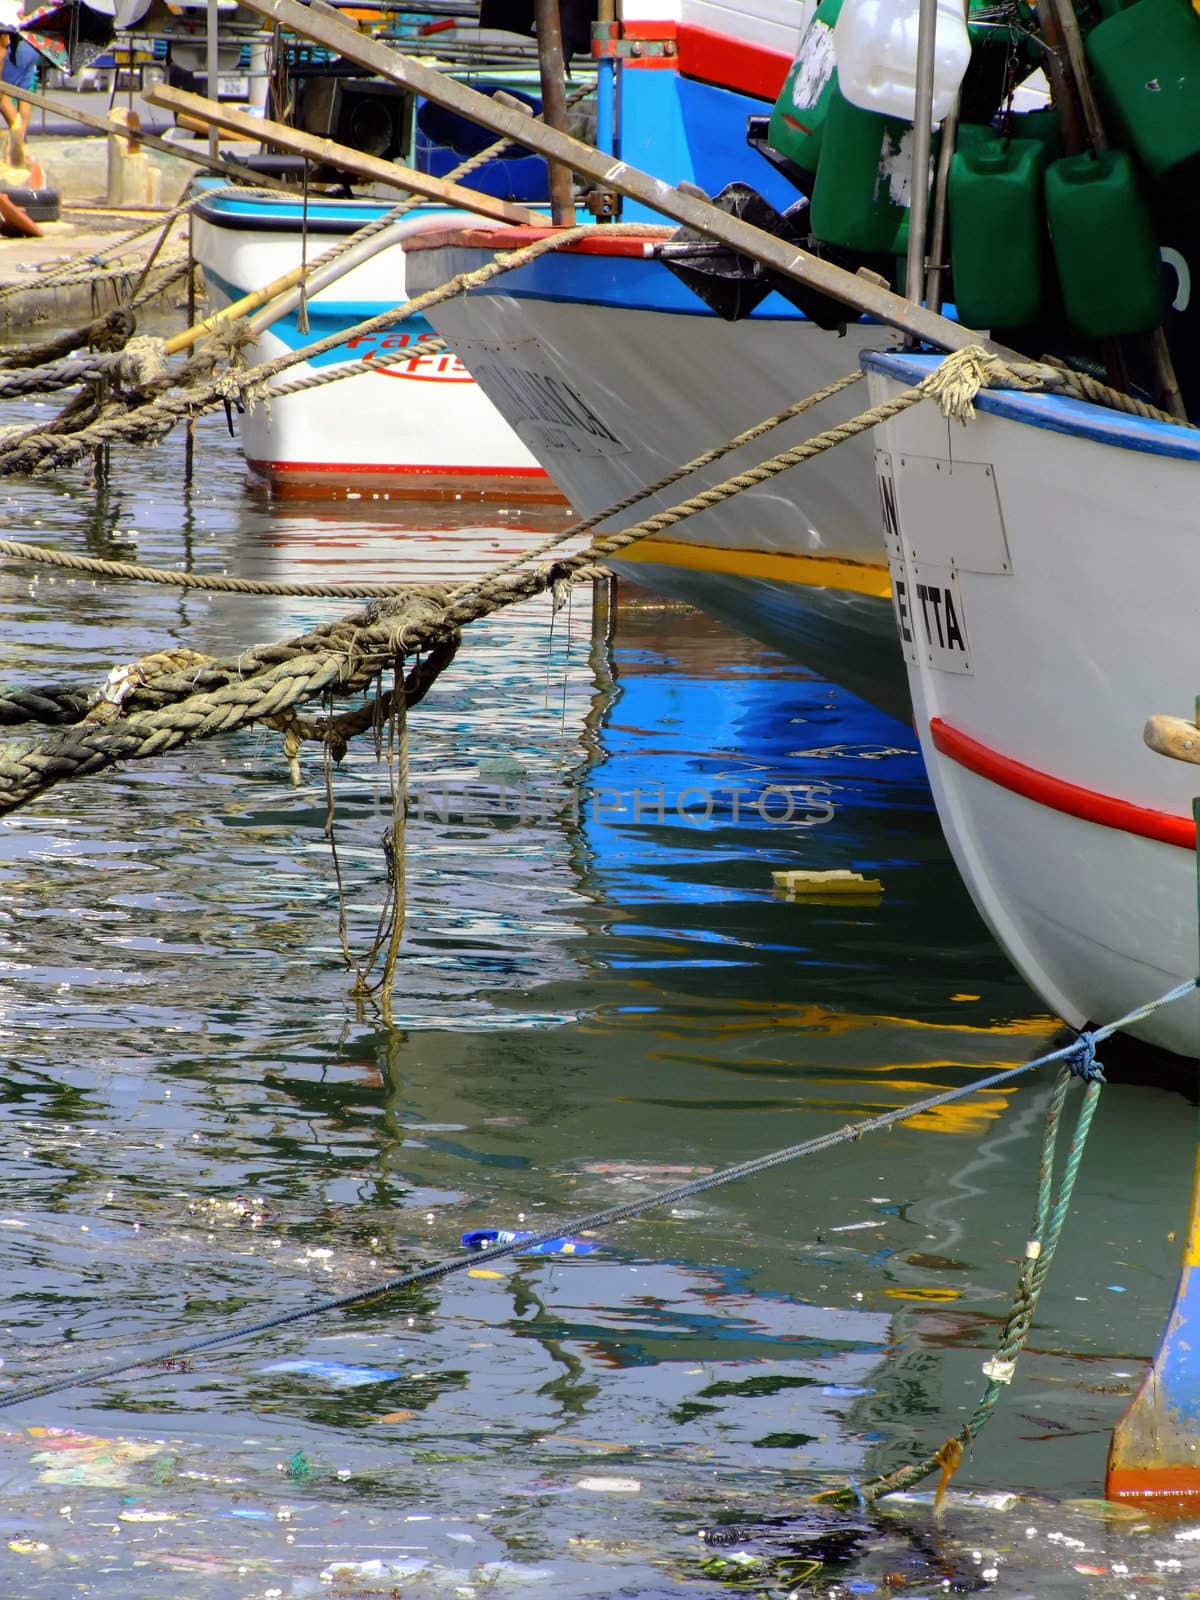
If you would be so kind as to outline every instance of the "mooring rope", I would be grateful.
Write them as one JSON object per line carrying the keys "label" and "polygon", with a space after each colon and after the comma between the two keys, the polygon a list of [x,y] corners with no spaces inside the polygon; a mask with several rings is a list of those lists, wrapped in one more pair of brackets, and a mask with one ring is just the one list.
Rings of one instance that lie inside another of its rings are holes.
{"label": "mooring rope", "polygon": [[[730,1166],[648,1196],[599,1209],[539,1229],[528,1236],[488,1247],[484,1260],[529,1253],[560,1238],[595,1231],[683,1201],[728,1184],[757,1176],[797,1160],[817,1155],[890,1128],[977,1093],[1011,1084],[1020,1076],[1047,1065],[1065,1063],[1064,1085],[1076,1074],[1087,1078],[1085,1105],[1088,1125],[1103,1078],[1093,1056],[1096,1044],[1196,991],[1200,979],[1192,979],[1060,1048],[1026,1062],[815,1137]],[[1,1410],[78,1387],[89,1386],[148,1365],[169,1362],[334,1312],[360,1306],[382,1297],[447,1278],[479,1265],[480,1252],[458,1253],[339,1296],[325,1298],[237,1326],[175,1342],[155,1352],[122,1357],[44,1382],[19,1386],[0,1397]],[[1056,1243],[1069,1200],[1069,1187],[1050,1216]],[[1072,1152],[1071,1184],[1080,1159]]]}
{"label": "mooring rope", "polygon": [[[981,1368],[988,1384],[967,1422],[934,1450],[914,1462],[862,1483],[854,1483],[816,1496],[820,1502],[840,1505],[869,1504],[888,1494],[906,1491],[936,1472],[942,1474],[935,1505],[939,1507],[948,1482],[961,1463],[966,1450],[992,1416],[1002,1394],[1011,1382],[1032,1323],[1037,1301],[1056,1252],[1104,1079],[1094,1051],[1105,1030],[1081,1033],[1069,1051],[1055,1083],[1044,1131],[1035,1211],[1012,1304],[994,1354]],[[1070,1144],[1059,1191],[1052,1205],[1052,1184],[1058,1129],[1072,1076],[1084,1077],[1086,1088]],[[1159,1004],[1178,995],[1175,990]]]}
{"label": "mooring rope", "polygon": [[148,759],[192,742],[275,716],[325,692],[345,694],[360,688],[399,655],[408,655],[438,644],[470,622],[531,596],[580,581],[607,558],[699,511],[706,510],[864,432],[930,397],[949,415],[961,415],[982,382],[1000,383],[1012,370],[996,357],[980,361],[977,346],[950,355],[919,384],[670,508],[654,513],[626,529],[597,537],[585,548],[545,565],[480,579],[469,592],[450,597],[444,590],[411,591],[399,600],[378,602],[371,609],[281,645],[262,646],[237,658],[235,670],[201,669],[196,680],[175,678],[168,699],[159,686],[153,705],[103,727],[76,725],[30,746],[11,745],[0,751],[0,814],[15,809],[59,782],[104,770],[119,761]]}
{"label": "mooring rope", "polygon": [[[566,529],[512,560],[489,569],[486,575],[490,580],[501,577],[545,556],[569,541],[650,497],[664,491],[689,476],[795,418],[862,379],[864,375],[861,368],[845,375],[718,445],[705,451],[651,483],[635,490],[611,505],[576,522]],[[476,585],[469,581],[450,592],[456,596],[470,592]]]}

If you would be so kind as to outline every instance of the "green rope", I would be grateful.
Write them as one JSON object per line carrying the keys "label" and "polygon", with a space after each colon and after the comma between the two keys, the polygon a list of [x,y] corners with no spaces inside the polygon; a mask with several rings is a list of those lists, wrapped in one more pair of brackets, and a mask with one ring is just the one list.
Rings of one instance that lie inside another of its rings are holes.
{"label": "green rope", "polygon": [[[919,1460],[860,1484],[849,1485],[817,1495],[820,1502],[842,1506],[871,1503],[888,1494],[904,1491],[941,1470],[943,1488],[968,1448],[992,1416],[1001,1396],[1010,1383],[1032,1324],[1036,1305],[1059,1242],[1103,1084],[1103,1077],[1089,1077],[1056,1198],[1052,1194],[1060,1121],[1075,1067],[1067,1062],[1057,1076],[1046,1118],[1033,1220],[1013,1300],[994,1355],[982,1368],[988,1383],[968,1421],[936,1450]],[[1094,1047],[1088,1035],[1082,1036],[1085,1052],[1094,1061]]]}

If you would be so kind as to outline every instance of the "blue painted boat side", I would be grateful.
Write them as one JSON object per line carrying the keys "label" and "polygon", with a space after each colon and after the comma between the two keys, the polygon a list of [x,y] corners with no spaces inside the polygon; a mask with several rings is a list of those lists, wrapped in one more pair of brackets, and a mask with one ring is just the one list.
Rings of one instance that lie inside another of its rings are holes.
{"label": "blue painted boat side", "polygon": [[[712,320],[714,313],[659,261],[628,256],[613,257],[566,253],[545,255],[469,293],[644,311]],[[772,293],[750,315],[756,320],[804,323],[808,320],[778,294]]]}
{"label": "blue painted boat side", "polygon": [[[226,192],[208,196],[199,207],[199,214],[215,226],[286,221],[299,232],[304,222],[304,208],[301,202],[285,198],[240,196]],[[348,233],[386,215],[402,197],[398,193],[395,200],[337,200],[315,197],[309,198],[308,219],[344,225]],[[448,225],[478,221],[472,213],[430,202],[420,208],[444,217]]]}
{"label": "blue painted boat side", "polygon": [[[1135,452],[1200,461],[1200,432],[1182,426],[1127,415],[1056,394],[984,390],[975,398],[975,409],[1037,428],[1084,439]],[[895,352],[866,352],[862,357],[863,370],[874,371],[907,386],[925,379],[942,358],[938,356]]]}
{"label": "blue painted boat side", "polygon": [[[672,184],[688,180],[714,196],[731,181],[745,181],[782,212],[799,198],[799,192],[746,142],[748,115],[769,113],[771,105],[757,98],[682,77],[675,71],[622,69],[619,75],[618,151],[622,160]],[[623,203],[622,221],[661,221],[661,216],[636,202]]]}

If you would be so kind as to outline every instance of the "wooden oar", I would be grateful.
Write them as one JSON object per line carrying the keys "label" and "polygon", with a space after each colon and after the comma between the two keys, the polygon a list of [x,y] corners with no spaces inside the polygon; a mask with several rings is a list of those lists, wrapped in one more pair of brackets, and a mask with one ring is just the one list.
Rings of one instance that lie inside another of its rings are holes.
{"label": "wooden oar", "polygon": [[[231,180],[236,178],[255,186],[295,193],[295,187],[273,177],[259,173],[233,160],[212,159],[206,151],[171,142],[139,130],[136,136],[137,142],[200,167],[214,171]],[[4,94],[10,98],[25,102],[84,127],[129,138],[130,130],[127,125],[86,111],[70,103],[5,83]]]}
{"label": "wooden oar", "polygon": [[198,95],[159,84],[142,97],[150,104],[194,117],[208,125],[219,127],[377,182],[486,217],[490,220],[519,225],[544,225],[545,215],[414,169],[360,152],[327,138],[312,135],[268,119],[256,117]]}
{"label": "wooden oar", "polygon": [[1004,356],[1011,352],[861,276],[847,272],[720,210],[695,194],[675,188],[560,131],[532,120],[371,38],[362,35],[324,7],[308,7],[295,0],[243,0],[248,8],[298,35],[312,39],[387,80],[399,83],[484,127],[639,202],[857,310],[947,351],[978,343]]}

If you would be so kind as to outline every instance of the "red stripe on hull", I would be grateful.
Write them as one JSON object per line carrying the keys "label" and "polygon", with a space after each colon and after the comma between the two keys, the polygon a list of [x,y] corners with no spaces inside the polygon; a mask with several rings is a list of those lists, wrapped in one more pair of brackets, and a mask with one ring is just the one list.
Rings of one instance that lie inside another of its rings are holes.
{"label": "red stripe on hull", "polygon": [[791,65],[791,57],[768,47],[737,39],[708,28],[684,23],[678,27],[677,40],[679,70],[683,75],[772,102],[777,98]]}
{"label": "red stripe on hull", "polygon": [[247,459],[247,466],[268,484],[271,494],[282,497],[332,499],[354,494],[404,501],[473,502],[515,505],[566,505],[565,497],[545,472],[537,467],[499,467],[427,466],[280,461]]}
{"label": "red stripe on hull", "polygon": [[253,470],[267,475],[328,474],[340,473],[348,477],[367,474],[494,478],[520,478],[544,480],[549,476],[544,470],[535,466],[525,467],[396,464],[322,463],[294,461],[260,461],[247,458],[247,463]]}
{"label": "red stripe on hull", "polygon": [[942,718],[932,718],[929,733],[938,752],[968,770],[1005,789],[1055,811],[1106,827],[1194,851],[1196,847],[1196,829],[1194,821],[1099,793],[1052,776],[1003,755],[947,724]]}

